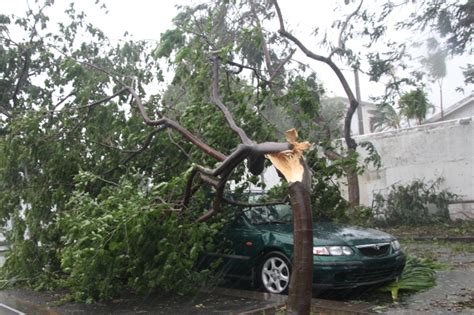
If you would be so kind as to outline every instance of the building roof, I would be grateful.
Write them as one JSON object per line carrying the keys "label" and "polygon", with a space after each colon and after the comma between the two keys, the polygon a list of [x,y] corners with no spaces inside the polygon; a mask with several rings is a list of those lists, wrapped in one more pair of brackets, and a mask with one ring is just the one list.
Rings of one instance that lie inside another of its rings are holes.
{"label": "building roof", "polygon": [[[466,106],[474,104],[474,90],[470,95],[462,99],[449,107],[445,110],[444,111],[443,116],[448,116],[452,114]],[[442,120],[441,113],[437,113],[424,121],[423,123],[430,123],[437,122]]]}

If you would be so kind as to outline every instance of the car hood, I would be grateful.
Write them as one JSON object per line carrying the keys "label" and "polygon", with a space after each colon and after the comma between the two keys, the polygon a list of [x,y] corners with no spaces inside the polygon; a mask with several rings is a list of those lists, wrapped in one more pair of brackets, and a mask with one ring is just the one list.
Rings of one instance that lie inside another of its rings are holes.
{"label": "car hood", "polygon": [[[378,230],[350,225],[327,222],[314,222],[313,225],[314,245],[357,245],[387,242],[394,238],[389,234]],[[286,235],[290,236],[293,232],[293,228],[292,224],[264,224],[258,226],[259,229],[268,233],[274,233]]]}

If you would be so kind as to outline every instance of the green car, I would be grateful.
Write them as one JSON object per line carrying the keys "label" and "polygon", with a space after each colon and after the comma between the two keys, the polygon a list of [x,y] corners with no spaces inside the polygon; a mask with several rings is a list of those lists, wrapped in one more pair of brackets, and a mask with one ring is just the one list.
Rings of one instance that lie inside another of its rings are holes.
{"label": "green car", "polygon": [[[405,256],[400,248],[400,244],[393,236],[377,230],[324,222],[314,222],[313,259],[313,287],[317,289],[328,289],[351,288],[362,286],[378,284],[395,279],[400,276],[405,265]],[[271,293],[283,293],[287,291],[290,282],[293,245],[292,211],[289,205],[270,206],[249,208],[241,212],[235,219],[223,232],[225,238],[229,241],[233,255],[224,255],[227,261],[227,275],[247,279],[260,286],[264,290]]]}

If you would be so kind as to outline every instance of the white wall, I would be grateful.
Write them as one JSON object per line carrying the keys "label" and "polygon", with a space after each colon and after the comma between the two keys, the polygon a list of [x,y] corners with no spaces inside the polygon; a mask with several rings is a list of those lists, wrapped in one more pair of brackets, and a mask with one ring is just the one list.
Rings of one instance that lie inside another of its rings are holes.
{"label": "white wall", "polygon": [[[370,134],[355,137],[357,142],[366,141],[372,142],[381,157],[382,167],[378,170],[370,167],[359,178],[361,204],[371,206],[374,194],[387,192],[392,184],[407,184],[417,179],[422,179],[427,182],[434,181],[440,177],[445,178],[439,189],[447,189],[451,192],[459,195],[462,200],[474,201],[474,116],[466,118],[440,122],[409,128]],[[450,205],[451,213],[457,217],[474,219],[474,202]],[[267,190],[279,182],[280,180],[274,168],[270,167],[262,174],[262,179],[267,185]],[[341,180],[341,190],[347,197],[347,186]],[[359,148],[362,161],[366,155],[365,150]]]}
{"label": "white wall", "polygon": [[[446,179],[441,187],[459,195],[464,200],[474,200],[474,125],[473,116],[462,119],[458,119],[430,124],[404,129],[371,134],[355,137],[357,142],[364,141],[371,141],[381,157],[382,167],[378,170],[370,167],[363,175],[359,177],[361,204],[371,205],[374,193],[386,191],[392,184],[406,184],[416,179],[423,179],[427,181],[433,181],[440,177]],[[360,152],[362,160],[365,154],[362,148]],[[468,207],[474,209],[474,205]]]}

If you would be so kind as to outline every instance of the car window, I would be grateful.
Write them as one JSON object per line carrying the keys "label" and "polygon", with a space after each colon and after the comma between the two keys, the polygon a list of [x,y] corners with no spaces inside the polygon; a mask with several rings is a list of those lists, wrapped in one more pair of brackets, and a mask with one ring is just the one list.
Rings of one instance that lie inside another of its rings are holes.
{"label": "car window", "polygon": [[280,205],[273,205],[258,207],[253,207],[248,209],[244,211],[244,214],[249,221],[253,224],[260,224],[283,223],[290,223],[292,220],[292,211],[290,206],[285,204]]}

